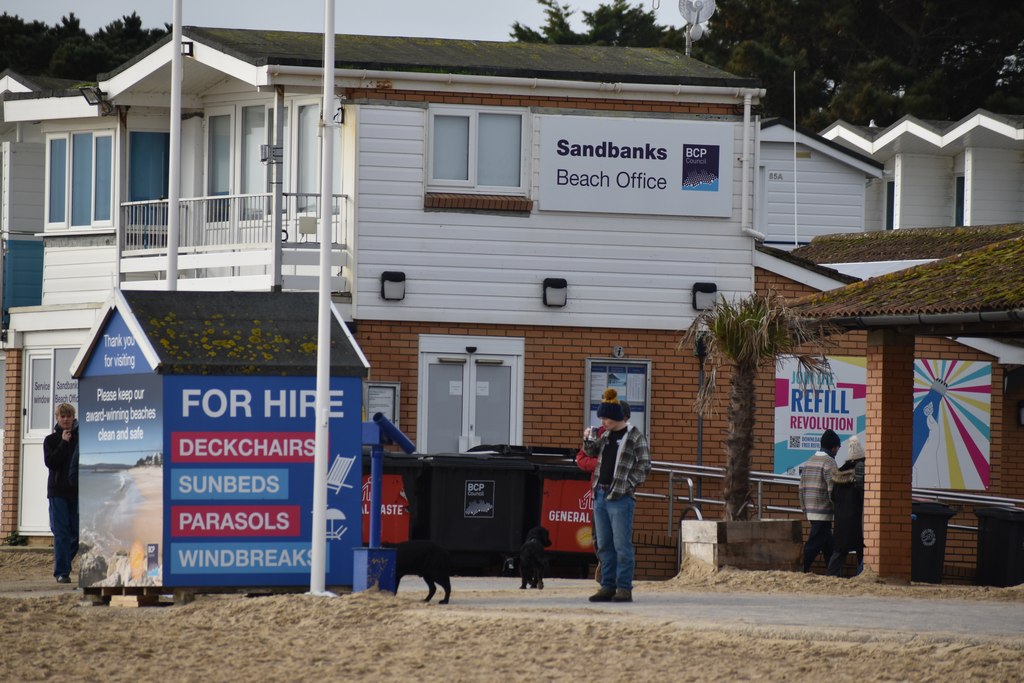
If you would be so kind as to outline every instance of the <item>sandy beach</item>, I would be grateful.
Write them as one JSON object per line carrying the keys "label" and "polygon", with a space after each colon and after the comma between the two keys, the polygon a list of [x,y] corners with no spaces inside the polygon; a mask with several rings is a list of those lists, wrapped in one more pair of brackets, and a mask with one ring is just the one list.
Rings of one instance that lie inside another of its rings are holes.
{"label": "sandy beach", "polygon": [[0,666],[7,680],[122,681],[203,681],[359,679],[377,681],[567,681],[595,675],[613,680],[672,681],[1018,681],[1024,666],[1024,641],[1018,632],[1000,636],[843,629],[841,609],[835,615],[837,628],[819,629],[710,623],[681,617],[651,617],[649,609],[669,599],[694,604],[745,595],[785,594],[808,600],[831,596],[870,596],[891,600],[893,605],[958,606],[972,605],[1024,615],[1024,587],[998,588],[890,584],[868,574],[849,580],[784,572],[709,571],[700,565],[689,565],[672,581],[637,583],[635,604],[596,610],[585,599],[594,587],[587,582],[552,579],[544,591],[517,591],[518,580],[507,579],[508,590],[474,593],[471,580],[454,576],[452,605],[423,604],[425,589],[421,580],[407,577],[398,596],[372,591],[329,598],[309,595],[201,595],[189,604],[134,608],[93,606],[79,591],[54,586],[47,553],[0,551],[0,629],[5,633]]}

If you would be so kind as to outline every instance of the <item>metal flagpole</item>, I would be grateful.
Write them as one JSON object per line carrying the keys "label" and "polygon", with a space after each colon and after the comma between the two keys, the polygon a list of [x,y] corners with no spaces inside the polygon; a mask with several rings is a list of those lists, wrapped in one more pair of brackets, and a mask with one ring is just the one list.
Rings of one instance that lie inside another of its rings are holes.
{"label": "metal flagpole", "polygon": [[182,42],[182,0],[172,0],[171,83],[169,134],[168,221],[167,248],[167,291],[176,291],[178,275],[179,219],[181,134],[182,66],[181,46]]}
{"label": "metal flagpole", "polygon": [[333,103],[335,50],[334,39],[334,0],[324,0],[324,15],[323,101],[319,126],[321,155],[320,223],[319,227],[320,251],[316,395],[315,455],[313,489],[313,516],[311,558],[310,593],[319,594],[325,593],[327,478],[329,447],[330,323],[330,273],[333,170],[333,148],[329,125]]}

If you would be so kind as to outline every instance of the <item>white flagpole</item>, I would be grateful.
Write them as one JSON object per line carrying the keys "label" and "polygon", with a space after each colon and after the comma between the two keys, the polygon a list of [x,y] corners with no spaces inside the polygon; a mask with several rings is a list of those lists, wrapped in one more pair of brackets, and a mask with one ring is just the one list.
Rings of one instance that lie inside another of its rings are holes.
{"label": "white flagpole", "polygon": [[332,239],[331,234],[333,171],[333,140],[329,126],[334,97],[334,68],[335,56],[334,33],[334,0],[324,0],[324,15],[323,102],[320,119],[321,173],[320,212],[320,253],[316,396],[316,417],[315,446],[310,593],[325,593],[327,480],[329,452],[329,409],[331,316],[330,307],[330,263]]}
{"label": "white flagpole", "polygon": [[182,62],[181,48],[182,42],[182,0],[172,0],[171,83],[169,134],[168,222],[167,229],[167,276],[166,290],[175,292],[177,288],[178,270],[180,177],[181,138]]}

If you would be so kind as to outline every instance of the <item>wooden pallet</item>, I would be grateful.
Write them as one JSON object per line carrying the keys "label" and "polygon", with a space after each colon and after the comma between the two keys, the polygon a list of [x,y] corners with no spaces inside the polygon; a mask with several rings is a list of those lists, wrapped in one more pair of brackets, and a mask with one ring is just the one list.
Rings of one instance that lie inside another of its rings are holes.
{"label": "wooden pallet", "polygon": [[[83,587],[83,593],[94,605],[103,606],[138,607],[168,604],[168,597],[175,605],[188,605],[200,594],[234,594],[255,597],[282,594],[299,594],[308,592],[308,587],[302,586],[248,587],[206,587],[137,587],[126,586],[122,587]],[[349,587],[327,587],[337,593],[348,592]],[[161,597],[166,599],[161,603]]]}
{"label": "wooden pallet", "polygon": [[104,605],[120,607],[135,607],[158,606],[160,602],[160,596],[165,593],[162,587],[87,587],[82,589],[85,596],[93,605],[104,606]]}

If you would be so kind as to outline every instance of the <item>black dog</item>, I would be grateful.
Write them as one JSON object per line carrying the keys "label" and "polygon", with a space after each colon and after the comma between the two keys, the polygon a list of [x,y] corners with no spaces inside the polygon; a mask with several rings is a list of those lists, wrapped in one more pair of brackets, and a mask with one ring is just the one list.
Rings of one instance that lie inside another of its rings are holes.
{"label": "black dog", "polygon": [[525,541],[520,550],[520,568],[522,580],[520,589],[526,589],[528,584],[531,588],[544,589],[543,577],[548,564],[544,549],[551,545],[550,535],[547,529],[541,525],[533,528],[527,533]]}
{"label": "black dog", "polygon": [[434,542],[423,540],[414,540],[401,543],[396,546],[396,577],[395,588],[396,594],[402,577],[408,575],[420,575],[430,589],[424,602],[430,602],[436,591],[435,583],[444,589],[444,596],[439,604],[448,604],[451,592],[449,558],[448,551]]}

